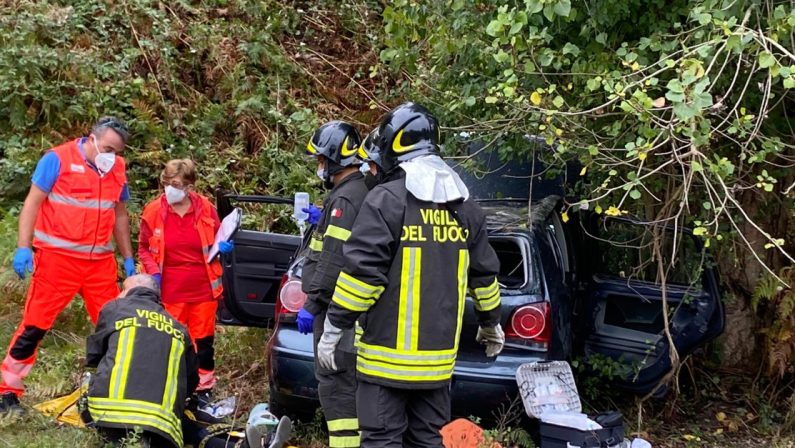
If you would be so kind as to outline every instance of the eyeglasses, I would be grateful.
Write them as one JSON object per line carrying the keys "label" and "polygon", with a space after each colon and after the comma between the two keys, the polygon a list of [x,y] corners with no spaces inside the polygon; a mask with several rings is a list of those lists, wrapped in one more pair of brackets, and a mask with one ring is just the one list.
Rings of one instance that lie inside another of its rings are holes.
{"label": "eyeglasses", "polygon": [[190,185],[183,184],[182,182],[174,180],[170,180],[172,181],[162,181],[163,186],[171,186],[171,187],[183,190],[189,187]]}
{"label": "eyeglasses", "polygon": [[97,122],[95,126],[98,127],[106,127],[112,129],[121,135],[127,135],[129,131],[127,127],[124,123],[117,119],[113,117],[106,117]]}

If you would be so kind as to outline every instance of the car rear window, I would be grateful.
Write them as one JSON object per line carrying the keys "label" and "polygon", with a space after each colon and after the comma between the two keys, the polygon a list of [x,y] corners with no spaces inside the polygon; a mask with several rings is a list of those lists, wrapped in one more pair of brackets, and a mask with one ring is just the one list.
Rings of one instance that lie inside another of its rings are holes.
{"label": "car rear window", "polygon": [[527,246],[523,245],[521,239],[515,237],[503,236],[493,236],[489,238],[490,244],[495,251],[500,262],[500,268],[498,276],[498,281],[504,288],[511,289],[522,289],[534,283],[534,278],[533,271],[527,264],[530,255]]}

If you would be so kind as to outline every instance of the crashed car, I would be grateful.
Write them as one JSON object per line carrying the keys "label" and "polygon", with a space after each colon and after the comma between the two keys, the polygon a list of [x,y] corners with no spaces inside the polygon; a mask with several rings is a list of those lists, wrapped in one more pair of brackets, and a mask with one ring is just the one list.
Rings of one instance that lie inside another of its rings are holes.
{"label": "crashed car", "polygon": [[[483,346],[474,341],[478,327],[471,298],[467,298],[458,356],[451,385],[452,409],[454,416],[476,416],[489,421],[508,409],[517,397],[516,370],[521,364],[538,361],[582,359],[582,365],[589,366],[589,360],[612,360],[616,367],[607,379],[614,386],[641,394],[662,391],[655,386],[671,369],[668,338],[664,333],[663,296],[651,255],[652,228],[642,222],[581,211],[565,223],[561,220],[559,190],[539,185],[532,187],[534,200],[529,202],[528,182],[518,182],[516,174],[526,172],[527,166],[495,166],[488,176],[475,177],[461,171],[473,199],[479,201],[487,216],[490,242],[500,261],[499,280],[502,298],[502,325],[507,336],[504,351],[495,358],[486,358]],[[219,323],[274,328],[267,345],[270,405],[277,414],[286,414],[306,420],[312,418],[319,404],[314,369],[312,335],[301,335],[294,320],[306,297],[300,285],[303,257],[301,236],[242,229],[235,234],[235,251],[223,257],[225,294],[219,312]],[[698,238],[687,232],[674,239],[673,232],[667,231],[668,248],[676,240],[680,251],[666,282],[671,339],[681,356],[687,355],[722,333],[725,318],[716,274]],[[219,211],[223,216],[235,205],[251,202],[292,206],[292,199],[218,194]]]}

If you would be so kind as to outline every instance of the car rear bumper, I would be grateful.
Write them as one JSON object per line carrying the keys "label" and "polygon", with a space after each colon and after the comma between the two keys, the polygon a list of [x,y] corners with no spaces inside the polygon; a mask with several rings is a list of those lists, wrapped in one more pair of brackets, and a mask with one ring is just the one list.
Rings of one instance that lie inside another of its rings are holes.
{"label": "car rear bumper", "polygon": [[[452,413],[454,417],[476,416],[488,421],[508,410],[513,402],[517,407],[512,412],[523,412],[521,403],[518,399],[518,389],[515,377],[516,370],[521,364],[546,360],[544,353],[529,352],[510,346],[500,356],[487,362],[459,361],[456,366],[451,384]],[[317,390],[317,381],[314,375],[314,365],[311,335],[301,335],[295,328],[283,327],[275,331],[269,356],[270,386],[271,401],[279,411],[306,421],[314,416],[315,410],[319,405]]]}

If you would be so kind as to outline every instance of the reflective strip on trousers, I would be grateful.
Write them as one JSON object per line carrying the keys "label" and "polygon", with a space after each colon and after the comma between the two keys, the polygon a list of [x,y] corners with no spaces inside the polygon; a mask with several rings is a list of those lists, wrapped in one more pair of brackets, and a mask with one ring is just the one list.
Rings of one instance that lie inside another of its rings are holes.
{"label": "reflective strip on trousers", "polygon": [[309,248],[314,251],[319,252],[321,252],[323,248],[323,242],[314,238],[311,238],[309,244]]}
{"label": "reflective strip on trousers", "polygon": [[329,225],[326,229],[324,236],[324,238],[327,237],[335,238],[344,242],[350,238],[351,232],[350,230],[346,229],[333,225]]}
{"label": "reflective strip on trousers", "polygon": [[329,420],[327,423],[329,431],[347,431],[345,430],[358,431],[359,429],[359,424],[357,418],[348,418],[344,419]]}
{"label": "reflective strip on trousers", "polygon": [[111,373],[109,385],[109,397],[112,399],[118,399],[123,398],[124,389],[126,385],[127,377],[133,355],[133,350],[136,331],[136,327],[125,327],[119,333],[116,351],[116,359],[113,367]]}
{"label": "reflective strip on trousers", "polygon": [[55,237],[38,230],[34,230],[34,237],[39,240],[54,247],[81,253],[89,253],[100,254],[111,253],[115,250],[113,244],[109,242],[103,245],[87,245],[79,244]]}
{"label": "reflective strip on trousers", "polygon": [[419,323],[421,272],[421,248],[415,247],[403,247],[402,266],[400,286],[400,302],[398,319],[397,346],[404,351],[416,351],[418,346],[419,328]]}
{"label": "reflective strip on trousers", "polygon": [[360,436],[359,435],[355,436],[329,436],[329,448],[358,448],[360,445]]}
{"label": "reflective strip on trousers", "polygon": [[31,357],[29,363],[14,359],[9,353],[5,358],[0,369],[0,374],[2,378],[3,385],[8,389],[12,389],[21,393],[24,389],[23,379],[30,373],[33,365],[32,359]]}
{"label": "reflective strip on trousers", "polygon": [[93,209],[102,209],[107,210],[115,208],[116,203],[114,201],[90,199],[79,199],[55,193],[48,193],[48,199],[53,202],[82,208]]}
{"label": "reflective strip on trousers", "polygon": [[218,288],[222,286],[222,277],[219,276],[217,279],[211,282],[211,288],[213,291]]}

